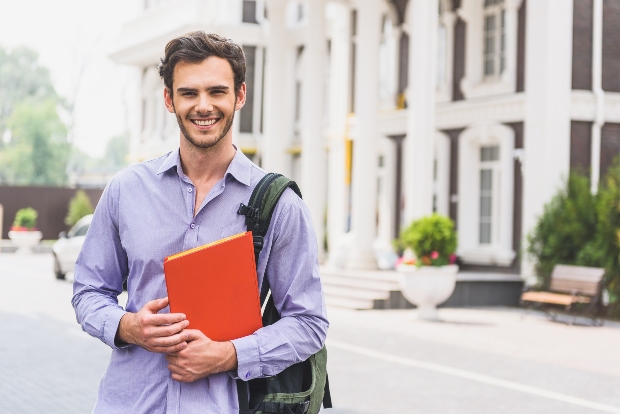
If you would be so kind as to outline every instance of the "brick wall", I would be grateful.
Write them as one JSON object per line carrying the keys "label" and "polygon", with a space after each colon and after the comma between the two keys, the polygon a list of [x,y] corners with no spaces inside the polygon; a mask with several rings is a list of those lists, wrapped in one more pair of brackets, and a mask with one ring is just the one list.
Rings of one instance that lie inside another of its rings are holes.
{"label": "brick wall", "polygon": [[[77,189],[50,187],[20,187],[0,186],[0,202],[3,206],[4,210],[2,221],[3,225],[1,238],[7,239],[9,230],[12,225],[17,210],[27,207],[32,207],[38,212],[37,227],[43,234],[43,239],[57,239],[59,232],[68,230],[67,226],[63,223],[67,213],[70,199],[75,195]],[[84,190],[89,197],[94,208],[99,200],[103,190],[99,189],[87,189]]]}
{"label": "brick wall", "polygon": [[570,142],[570,166],[571,170],[575,170],[584,174],[588,175],[591,167],[591,134],[592,122],[576,121],[571,121]]}
{"label": "brick wall", "polygon": [[524,91],[525,81],[525,60],[526,52],[525,54],[526,40],[526,12],[527,0],[524,0],[518,12],[518,27],[517,50],[516,92],[520,92]]}
{"label": "brick wall", "polygon": [[610,92],[620,92],[620,0],[603,0],[603,23],[602,86],[603,90]]}
{"label": "brick wall", "polygon": [[592,90],[592,58],[593,48],[592,44],[593,18],[593,0],[574,0],[573,20],[572,79],[572,89],[588,90]]}
{"label": "brick wall", "polygon": [[601,177],[604,177],[614,160],[620,153],[620,123],[606,123],[603,127],[601,133],[601,146],[600,169]]}
{"label": "brick wall", "polygon": [[464,77],[465,71],[465,56],[466,34],[466,23],[459,17],[455,23],[454,34],[453,76],[452,95],[453,101],[464,100],[464,95],[460,86],[461,79]]}

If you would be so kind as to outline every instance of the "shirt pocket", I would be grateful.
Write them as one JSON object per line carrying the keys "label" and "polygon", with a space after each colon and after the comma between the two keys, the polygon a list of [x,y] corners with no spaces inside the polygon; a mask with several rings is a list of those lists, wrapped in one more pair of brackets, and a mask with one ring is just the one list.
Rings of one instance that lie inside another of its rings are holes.
{"label": "shirt pocket", "polygon": [[243,223],[237,223],[225,226],[221,228],[220,237],[220,238],[224,238],[236,235],[241,233],[245,233],[247,230],[245,226],[245,222],[241,222]]}

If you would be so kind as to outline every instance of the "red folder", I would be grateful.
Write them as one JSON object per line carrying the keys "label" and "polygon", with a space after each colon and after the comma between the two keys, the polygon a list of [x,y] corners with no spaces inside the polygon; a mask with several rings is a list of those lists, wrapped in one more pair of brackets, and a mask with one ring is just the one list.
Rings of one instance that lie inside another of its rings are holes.
{"label": "red folder", "polygon": [[259,294],[254,255],[252,232],[246,232],[167,257],[164,262],[164,269],[170,308],[172,313],[184,313],[189,323],[188,329],[198,329],[211,339],[217,341],[225,341],[235,339],[252,334],[262,326]]}

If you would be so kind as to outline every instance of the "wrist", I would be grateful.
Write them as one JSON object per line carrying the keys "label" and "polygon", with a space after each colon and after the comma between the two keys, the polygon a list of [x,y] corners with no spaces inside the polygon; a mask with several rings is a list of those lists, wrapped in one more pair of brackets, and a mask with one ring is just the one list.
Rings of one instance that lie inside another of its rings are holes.
{"label": "wrist", "polygon": [[121,317],[115,338],[115,344],[118,346],[126,345],[136,343],[132,339],[132,335],[130,334],[131,328],[131,319],[134,314],[130,312],[127,312]]}
{"label": "wrist", "polygon": [[222,348],[223,361],[222,372],[229,371],[237,369],[238,365],[236,350],[232,342],[227,341],[220,343]]}

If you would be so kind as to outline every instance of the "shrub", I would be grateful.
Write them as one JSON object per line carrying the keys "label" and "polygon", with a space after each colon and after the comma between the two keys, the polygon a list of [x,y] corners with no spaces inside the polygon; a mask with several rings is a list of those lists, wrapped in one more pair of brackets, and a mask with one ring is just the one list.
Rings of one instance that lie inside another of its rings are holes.
{"label": "shrub", "polygon": [[457,244],[457,237],[454,228],[454,224],[450,218],[438,214],[434,214],[415,221],[401,233],[400,242],[402,246],[410,248],[416,255],[418,259],[416,263],[419,266],[426,265],[437,266],[441,266],[454,262],[455,258],[454,254]]}
{"label": "shrub", "polygon": [[29,208],[23,208],[17,211],[15,217],[13,224],[13,229],[16,230],[29,231],[35,229],[38,213],[33,208],[27,207]]}
{"label": "shrub", "polygon": [[68,213],[65,219],[65,224],[71,227],[76,224],[79,220],[85,216],[93,213],[93,208],[89,198],[85,192],[80,190],[75,193],[77,194],[70,200],[69,206]]}
{"label": "shrub", "polygon": [[534,257],[536,272],[539,278],[539,288],[548,288],[550,275],[555,264],[576,264],[577,258],[584,246],[588,246],[588,251],[592,253],[593,247],[588,245],[594,241],[597,220],[596,213],[596,199],[591,193],[588,177],[575,173],[571,173],[567,181],[565,189],[558,192],[546,206],[534,230],[528,237],[528,253]]}
{"label": "shrub", "polygon": [[557,194],[546,207],[534,230],[528,237],[528,253],[534,257],[539,286],[546,290],[549,285],[549,277],[554,266],[560,264],[600,267],[606,268],[604,284],[610,295],[610,304],[608,315],[620,316],[620,157],[605,176],[597,193],[594,197],[590,191],[589,181],[587,177],[576,173],[570,175],[565,188]]}

